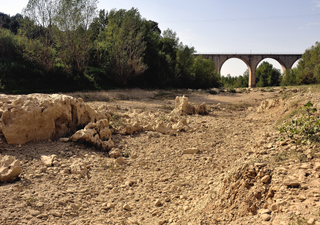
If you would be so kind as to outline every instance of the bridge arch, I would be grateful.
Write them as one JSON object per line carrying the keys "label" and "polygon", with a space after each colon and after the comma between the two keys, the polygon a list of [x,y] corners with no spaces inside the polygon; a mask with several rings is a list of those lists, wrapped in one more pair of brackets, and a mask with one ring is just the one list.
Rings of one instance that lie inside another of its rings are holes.
{"label": "bridge arch", "polygon": [[283,71],[291,69],[291,68],[296,61],[302,57],[302,54],[195,54],[196,55],[194,56],[201,55],[205,58],[210,59],[215,62],[216,67],[219,73],[221,73],[221,68],[224,63],[229,59],[232,58],[237,58],[243,61],[247,64],[249,72],[249,87],[255,87],[256,85],[256,70],[258,65],[262,60],[267,58],[271,58],[279,62],[283,69]]}
{"label": "bridge arch", "polygon": [[241,63],[244,63],[250,74],[251,70],[251,69],[249,64],[250,63],[245,60],[238,57],[231,57],[222,62],[218,72],[219,72],[220,75],[222,70],[222,69],[224,65],[230,63],[228,62],[232,61],[232,63],[237,63],[234,61],[241,61]]}

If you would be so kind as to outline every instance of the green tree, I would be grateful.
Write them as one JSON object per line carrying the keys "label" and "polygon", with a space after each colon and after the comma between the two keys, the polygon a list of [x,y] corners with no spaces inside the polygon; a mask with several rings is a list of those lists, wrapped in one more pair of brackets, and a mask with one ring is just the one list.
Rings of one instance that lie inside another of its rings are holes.
{"label": "green tree", "polygon": [[320,83],[319,67],[320,63],[320,43],[316,41],[315,45],[305,51],[301,59],[298,64],[296,74],[297,84],[305,84],[316,83]]}
{"label": "green tree", "polygon": [[89,60],[89,51],[93,48],[93,44],[90,40],[90,33],[88,32],[89,26],[93,20],[96,16],[97,10],[97,0],[60,0],[57,9],[57,13],[55,20],[58,29],[56,29],[55,34],[55,39],[57,44],[59,57],[66,70],[74,75],[78,78],[83,79],[85,71],[87,67]]}
{"label": "green tree", "polygon": [[144,39],[145,30],[144,21],[139,13],[138,9],[133,8],[129,10],[122,9],[117,11],[115,10],[110,11],[108,21],[108,25],[104,31],[100,33],[97,45],[100,52],[104,53],[102,62],[108,66],[106,69],[113,74],[113,78],[118,84],[125,85],[130,80],[141,75],[147,68],[147,66],[144,62],[144,56],[146,48],[146,43]]}
{"label": "green tree", "polygon": [[203,58],[203,56],[199,56],[195,58],[195,60],[193,66],[194,79],[193,82],[193,88],[208,88],[217,87],[221,86],[220,77],[219,73],[218,73],[214,63],[212,60]]}
{"label": "green tree", "polygon": [[257,68],[256,72],[257,86],[259,87],[274,86],[278,86],[280,82],[280,80],[281,74],[279,70],[273,67],[273,65],[265,61],[261,63],[261,65]]}

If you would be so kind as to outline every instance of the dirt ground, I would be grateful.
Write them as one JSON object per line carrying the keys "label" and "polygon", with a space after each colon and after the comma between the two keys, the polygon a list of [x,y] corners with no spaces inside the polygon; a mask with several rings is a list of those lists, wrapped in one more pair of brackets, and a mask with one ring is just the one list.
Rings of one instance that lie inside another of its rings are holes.
{"label": "dirt ground", "polygon": [[[265,156],[273,156],[284,147],[278,143],[278,134],[275,129],[275,120],[272,111],[262,115],[255,112],[263,99],[281,98],[283,94],[281,88],[270,91],[262,91],[254,90],[241,93],[222,93],[213,95],[204,91],[178,90],[142,90],[138,89],[91,92],[65,93],[94,105],[105,105],[119,112],[125,112],[133,108],[142,112],[160,113],[168,114],[174,107],[174,97],[185,95],[190,102],[199,104],[205,102],[209,111],[209,115],[186,115],[191,132],[180,132],[174,136],[166,135],[155,132],[143,132],[130,135],[115,134],[112,138],[116,145],[121,151],[125,159],[125,163],[118,163],[105,152],[100,151],[91,146],[70,142],[52,141],[34,142],[19,146],[7,145],[3,137],[0,143],[0,154],[15,156],[21,160],[23,173],[18,181],[0,184],[0,224],[153,224],[286,224],[296,222],[303,217],[310,224],[317,224],[319,203],[315,192],[310,204],[303,200],[303,210],[293,206],[301,207],[301,202],[284,207],[284,203],[274,211],[274,204],[279,204],[283,196],[299,196],[303,199],[296,189],[284,193],[282,197],[269,193],[283,193],[271,190],[282,180],[281,173],[277,173],[278,164],[267,163]],[[87,177],[69,173],[69,166],[76,160],[85,163],[89,171]],[[40,155],[54,155],[58,156],[52,167],[47,167],[42,164]],[[300,162],[293,160],[283,163],[288,176],[292,170],[299,171]],[[250,181],[248,185],[241,186],[242,173],[254,170],[254,181],[243,178],[243,182]],[[316,173],[310,173],[304,182],[319,182]],[[185,154],[185,149],[198,149],[197,154]],[[313,167],[318,161],[315,157],[309,161]],[[266,183],[261,179],[267,176],[273,180]],[[316,189],[318,183],[313,183],[308,190]],[[305,199],[309,199],[309,193],[304,193]],[[267,213],[260,213],[264,209],[271,210]],[[234,191],[233,186],[239,186],[238,191]],[[263,147],[272,143],[273,147]],[[264,140],[260,146],[255,144]],[[259,173],[264,175],[258,179]],[[249,199],[250,194],[256,196]]]}

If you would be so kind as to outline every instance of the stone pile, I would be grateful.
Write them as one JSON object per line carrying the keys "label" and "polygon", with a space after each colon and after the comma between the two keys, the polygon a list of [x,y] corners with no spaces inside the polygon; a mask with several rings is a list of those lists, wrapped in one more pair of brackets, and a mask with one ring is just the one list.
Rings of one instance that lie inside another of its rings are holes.
{"label": "stone pile", "polygon": [[109,119],[103,119],[96,122],[97,123],[91,122],[85,126],[85,128],[76,132],[73,136],[72,134],[71,140],[75,142],[84,142],[93,144],[96,147],[101,149],[105,151],[108,150],[112,149],[113,146],[114,148],[114,143],[111,139],[112,133],[110,129],[109,128]]}

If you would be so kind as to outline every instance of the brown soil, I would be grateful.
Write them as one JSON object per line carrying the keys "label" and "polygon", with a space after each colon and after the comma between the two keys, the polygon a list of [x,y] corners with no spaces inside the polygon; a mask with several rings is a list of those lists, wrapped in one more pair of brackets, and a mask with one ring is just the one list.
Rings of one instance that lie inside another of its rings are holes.
{"label": "brown soil", "polygon": [[[270,219],[265,221],[260,213],[261,209],[270,208],[286,196],[300,196],[300,189],[289,190],[280,197],[269,194],[278,179],[283,178],[277,168],[282,165],[267,160],[266,156],[271,157],[275,155],[272,151],[260,154],[266,144],[273,143],[275,147],[279,136],[274,128],[275,119],[272,113],[258,114],[254,111],[262,100],[280,96],[278,89],[273,92],[252,91],[248,93],[222,93],[214,95],[204,92],[182,90],[170,91],[157,90],[147,91],[137,89],[133,90],[119,90],[84,93],[66,93],[69,95],[82,98],[91,104],[103,104],[121,111],[132,109],[153,112],[157,111],[170,112],[174,107],[174,100],[176,96],[186,95],[192,103],[206,103],[210,113],[204,116],[196,115],[187,116],[190,126],[194,128],[195,132],[179,132],[178,136],[161,135],[151,135],[147,132],[130,135],[112,135],[116,146],[120,148],[125,158],[125,164],[118,164],[108,157],[108,153],[97,150],[91,146],[69,142],[47,141],[26,144],[21,146],[11,146],[6,144],[4,138],[0,142],[0,155],[12,155],[22,160],[23,173],[18,181],[0,184],[0,224],[155,224],[281,224],[288,224],[297,213],[295,221],[303,217],[317,221],[319,204],[316,200],[304,201],[302,209],[301,201],[272,211]],[[74,160],[80,160],[87,163],[89,170],[88,177],[83,177],[69,173],[69,167]],[[45,167],[40,160],[41,155],[53,155],[57,155],[58,159],[53,167]],[[289,176],[293,170],[298,172],[300,164],[293,160],[283,165]],[[305,182],[315,182],[309,187],[316,187],[318,181],[315,174],[310,172]],[[269,176],[273,179],[267,184],[256,178],[259,172]],[[198,148],[198,154],[183,154],[183,149]],[[231,193],[231,185],[236,185],[239,191]],[[315,165],[318,159],[312,158],[309,165]],[[261,146],[256,145],[261,139],[266,141]],[[256,163],[266,163],[262,168]],[[285,147],[279,145],[277,152]],[[306,200],[309,193],[303,192]]]}

